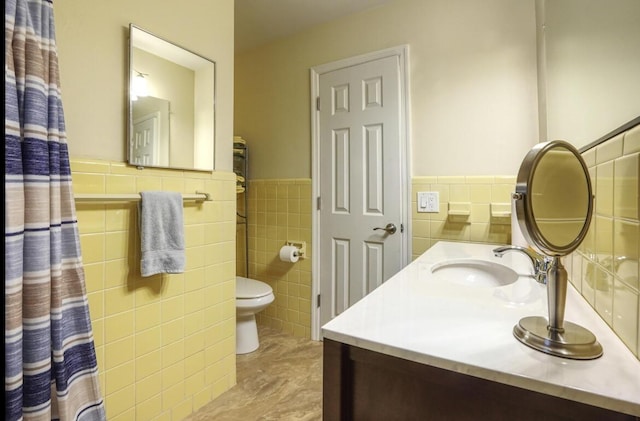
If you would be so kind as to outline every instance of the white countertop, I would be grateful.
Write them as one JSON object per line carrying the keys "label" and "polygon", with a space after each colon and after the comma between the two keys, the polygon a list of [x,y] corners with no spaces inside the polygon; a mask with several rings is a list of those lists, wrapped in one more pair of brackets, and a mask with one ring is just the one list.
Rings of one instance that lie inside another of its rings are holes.
{"label": "white countertop", "polygon": [[[546,288],[528,276],[532,271],[531,263],[522,253],[509,252],[502,258],[493,257],[492,245],[464,243],[440,242],[367,296],[322,327],[323,337],[373,351],[473,376],[633,415],[640,416],[640,362],[574,288],[568,284],[565,319],[590,330],[603,347],[603,356],[594,360],[572,360],[548,355],[525,346],[512,335],[513,326],[524,316],[547,316]],[[497,262],[513,268],[522,276],[513,284],[496,288],[463,285],[434,276],[430,270],[435,263],[458,258],[473,258]]]}

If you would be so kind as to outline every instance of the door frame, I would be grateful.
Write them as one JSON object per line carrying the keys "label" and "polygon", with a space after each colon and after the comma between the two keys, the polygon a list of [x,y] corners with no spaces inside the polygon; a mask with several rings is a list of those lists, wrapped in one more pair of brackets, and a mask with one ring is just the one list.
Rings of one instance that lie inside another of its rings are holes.
{"label": "door frame", "polygon": [[409,45],[402,45],[311,67],[310,72],[310,96],[312,151],[312,249],[314,254],[312,260],[311,339],[316,340],[321,340],[320,311],[317,300],[320,293],[320,282],[319,278],[320,262],[319,212],[317,204],[320,190],[320,130],[319,111],[317,107],[317,100],[319,93],[320,78],[322,74],[372,61],[389,57],[398,57],[399,68],[399,95],[400,119],[399,124],[400,132],[401,182],[403,187],[401,191],[402,200],[401,207],[401,216],[405,231],[401,244],[401,263],[402,267],[407,265],[412,252],[411,247],[411,241],[410,196],[411,192],[410,177],[410,106],[408,69],[409,59]]}

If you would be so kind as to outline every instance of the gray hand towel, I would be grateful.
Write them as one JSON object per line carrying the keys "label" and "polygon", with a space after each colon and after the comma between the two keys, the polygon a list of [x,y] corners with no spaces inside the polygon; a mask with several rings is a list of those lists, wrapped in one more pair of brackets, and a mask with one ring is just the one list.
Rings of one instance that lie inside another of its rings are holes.
{"label": "gray hand towel", "polygon": [[185,262],[183,215],[183,203],[182,194],[175,192],[149,191],[140,193],[141,197],[139,215],[141,242],[141,276],[145,277],[160,273],[184,273]]}

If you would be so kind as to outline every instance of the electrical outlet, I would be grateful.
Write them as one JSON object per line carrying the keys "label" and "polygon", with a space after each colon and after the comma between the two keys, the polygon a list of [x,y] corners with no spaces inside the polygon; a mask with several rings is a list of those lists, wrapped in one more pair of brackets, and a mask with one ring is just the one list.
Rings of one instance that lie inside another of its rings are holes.
{"label": "electrical outlet", "polygon": [[435,213],[439,212],[439,192],[417,192],[417,212],[425,213],[423,212],[431,213]]}

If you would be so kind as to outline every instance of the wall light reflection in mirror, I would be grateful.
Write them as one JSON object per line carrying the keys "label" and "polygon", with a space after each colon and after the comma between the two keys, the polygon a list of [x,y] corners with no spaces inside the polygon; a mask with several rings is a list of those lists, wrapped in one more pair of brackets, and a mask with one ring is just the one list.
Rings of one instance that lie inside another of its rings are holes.
{"label": "wall light reflection in mirror", "polygon": [[149,90],[147,78],[144,76],[149,76],[136,70],[133,70],[138,74],[133,78],[132,95],[132,100],[136,100],[141,97],[145,97],[149,95]]}

